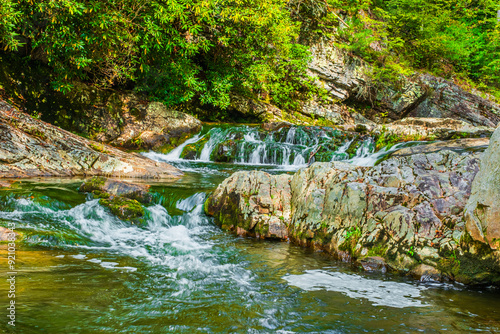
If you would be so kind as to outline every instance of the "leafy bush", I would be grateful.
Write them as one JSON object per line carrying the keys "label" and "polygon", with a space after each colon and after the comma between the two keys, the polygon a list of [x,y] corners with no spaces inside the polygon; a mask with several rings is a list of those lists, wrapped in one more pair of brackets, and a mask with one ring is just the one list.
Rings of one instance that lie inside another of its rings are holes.
{"label": "leafy bush", "polygon": [[57,76],[53,88],[64,92],[71,89],[73,80],[87,81],[105,87],[132,86],[169,105],[188,101],[196,97],[202,103],[224,108],[230,104],[229,93],[236,91],[274,100],[278,104],[290,99],[296,90],[301,90],[308,55],[307,48],[296,43],[298,36],[300,24],[293,21],[286,8],[286,0],[261,0],[253,1],[231,0],[155,0],[151,1],[123,0],[39,0],[22,0],[15,3],[8,2],[0,6],[0,20],[7,22],[0,34],[3,43],[14,49],[19,45],[12,41],[16,33],[21,35],[40,59],[47,62],[54,70]]}

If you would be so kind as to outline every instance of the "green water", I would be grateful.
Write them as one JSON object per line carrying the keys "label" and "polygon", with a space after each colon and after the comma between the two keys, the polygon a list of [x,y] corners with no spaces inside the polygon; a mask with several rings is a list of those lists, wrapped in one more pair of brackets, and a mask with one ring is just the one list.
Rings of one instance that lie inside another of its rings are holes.
{"label": "green water", "polygon": [[[16,183],[12,189],[0,191],[0,225],[16,224],[16,229],[26,235],[24,241],[17,244],[16,257],[16,327],[7,324],[8,288],[7,245],[1,245],[0,314],[0,329],[8,333],[355,333],[382,331],[392,333],[468,333],[476,331],[491,333],[500,331],[500,293],[494,288],[471,289],[460,285],[420,283],[410,279],[389,274],[367,274],[356,270],[349,265],[336,262],[326,255],[297,247],[291,244],[240,238],[220,230],[202,211],[203,200],[222,180],[236,170],[256,168],[223,164],[177,162],[178,166],[188,171],[182,179],[165,183],[153,183],[151,188],[156,202],[147,208],[148,214],[146,227],[133,226],[112,216],[93,199],[76,191],[82,180],[31,180]],[[273,173],[286,172],[280,168],[262,167]]]}

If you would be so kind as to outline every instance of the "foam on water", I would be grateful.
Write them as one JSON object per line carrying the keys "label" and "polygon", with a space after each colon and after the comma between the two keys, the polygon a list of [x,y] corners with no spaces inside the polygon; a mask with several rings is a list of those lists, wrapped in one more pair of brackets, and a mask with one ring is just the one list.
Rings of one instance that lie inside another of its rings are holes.
{"label": "foam on water", "polygon": [[[28,225],[35,230],[40,228],[40,224],[34,225],[26,224],[36,216],[47,223],[42,225],[48,230],[70,230],[90,241],[85,244],[62,244],[63,248],[102,252],[119,256],[128,256],[155,266],[161,266],[166,275],[180,275],[189,280],[189,276],[210,276],[209,280],[224,279],[233,281],[247,286],[252,279],[252,274],[238,264],[226,263],[218,258],[217,244],[209,237],[214,235],[215,227],[203,213],[203,205],[206,195],[202,192],[192,196],[177,202],[176,207],[186,212],[181,215],[171,217],[165,208],[158,204],[146,208],[147,212],[145,225],[141,227],[122,221],[111,214],[99,204],[99,199],[91,200],[67,210],[54,210],[43,206],[30,199],[14,199],[16,207],[23,209],[10,212],[0,212],[0,218],[11,220],[15,219],[24,224],[25,229]],[[107,269],[135,271],[135,267],[123,266],[118,262],[94,258],[87,260],[87,255],[80,253],[70,256],[76,260],[85,260],[99,265]],[[57,247],[62,245],[51,245]]]}
{"label": "foam on water", "polygon": [[368,279],[358,275],[322,270],[306,270],[304,274],[300,275],[287,275],[283,277],[290,285],[295,286],[308,291],[323,290],[340,292],[351,298],[357,299],[362,298],[369,300],[374,306],[388,306],[397,308],[430,306],[420,301],[421,291],[426,289],[426,287],[391,281],[385,281],[374,279]]}

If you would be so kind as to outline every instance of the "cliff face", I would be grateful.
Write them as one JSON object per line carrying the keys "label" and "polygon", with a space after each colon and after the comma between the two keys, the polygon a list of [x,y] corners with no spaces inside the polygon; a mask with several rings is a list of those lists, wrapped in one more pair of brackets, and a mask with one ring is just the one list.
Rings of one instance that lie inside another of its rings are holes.
{"label": "cliff face", "polygon": [[367,116],[373,118],[379,113],[387,113],[387,117],[392,120],[396,120],[406,117],[420,117],[451,118],[468,122],[476,126],[480,125],[494,127],[500,122],[500,106],[475,94],[466,91],[455,84],[444,79],[427,74],[420,74],[416,73],[410,77],[401,76],[398,88],[376,85],[367,74],[371,71],[371,65],[336,48],[333,43],[328,41],[311,46],[311,50],[313,57],[309,65],[310,75],[318,77],[318,85],[327,89],[332,100],[332,104],[312,107],[309,103],[304,106],[304,112],[320,115],[327,115],[327,118],[341,121],[342,107],[345,103],[355,103],[368,105]]}
{"label": "cliff face", "polygon": [[[479,153],[463,154],[445,150],[426,154],[401,155],[389,159],[374,167],[359,167],[343,163],[316,163],[292,176],[288,175],[273,176],[262,172],[239,172],[224,181],[208,199],[205,205],[206,212],[214,217],[223,228],[264,238],[291,239],[300,244],[324,250],[346,261],[376,256],[383,257],[389,267],[403,272],[408,271],[423,263],[438,269],[442,276],[466,283],[498,283],[500,279],[499,253],[482,240],[477,231],[483,231],[486,225],[488,239],[496,244],[497,218],[498,184],[499,159],[491,156],[494,149],[488,149],[481,161]],[[500,136],[500,128],[494,137],[495,143]],[[474,181],[481,164],[483,169]]]}

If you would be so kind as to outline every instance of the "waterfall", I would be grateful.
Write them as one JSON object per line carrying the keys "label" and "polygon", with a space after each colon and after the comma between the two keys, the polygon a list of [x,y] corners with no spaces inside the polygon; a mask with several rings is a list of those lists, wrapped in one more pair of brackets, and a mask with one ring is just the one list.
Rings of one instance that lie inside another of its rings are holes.
{"label": "waterfall", "polygon": [[[199,142],[198,144],[189,148],[191,151],[196,150],[194,158],[192,152],[189,159],[202,162],[227,162],[235,164],[285,166],[305,166],[311,161],[344,161],[363,166],[372,166],[383,156],[392,152],[405,143],[396,145],[389,150],[383,149],[375,153],[375,143],[373,138],[359,139],[359,135],[324,127],[300,126],[285,127],[272,131],[263,130],[257,127],[241,126],[232,127],[215,127],[209,130],[203,137],[195,136],[165,155],[154,153],[147,153],[146,156],[160,161],[190,161],[179,158],[188,144]],[[357,140],[363,140],[357,149],[355,156],[351,160],[347,151]],[[200,142],[204,137],[206,142]]]}

